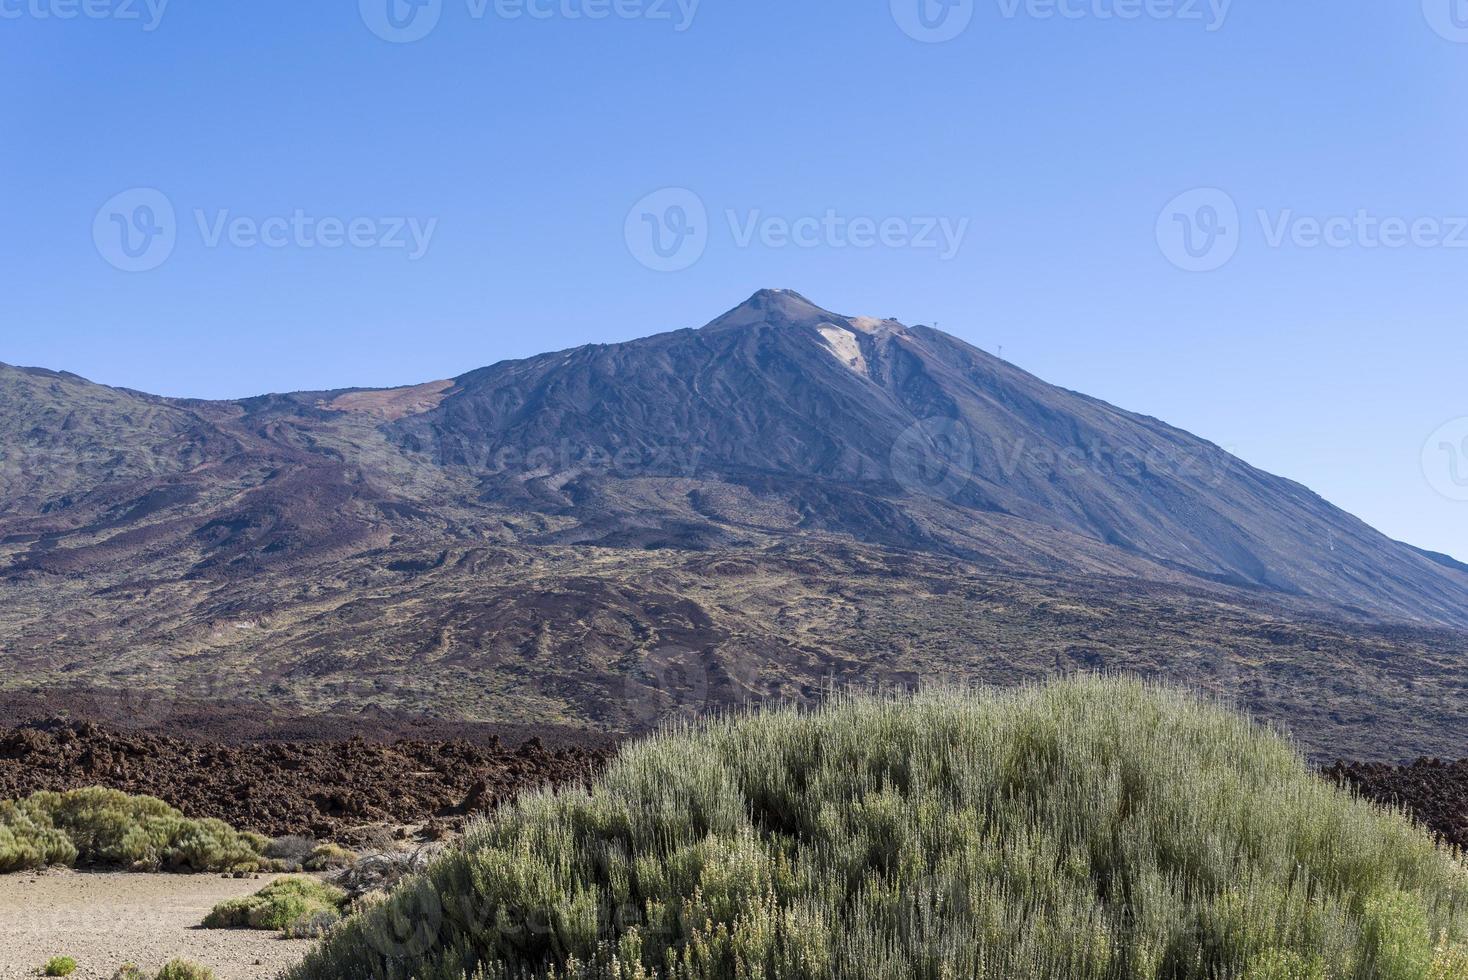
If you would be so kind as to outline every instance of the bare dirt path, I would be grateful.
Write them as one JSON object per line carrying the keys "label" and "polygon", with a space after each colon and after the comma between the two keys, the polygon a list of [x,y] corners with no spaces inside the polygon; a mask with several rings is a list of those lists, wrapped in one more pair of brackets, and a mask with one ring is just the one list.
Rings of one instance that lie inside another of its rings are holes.
{"label": "bare dirt path", "polygon": [[0,875],[0,979],[31,977],[53,956],[66,955],[78,961],[77,980],[109,980],[122,963],[133,962],[151,976],[169,959],[185,958],[210,968],[218,980],[267,980],[303,958],[311,942],[282,940],[273,932],[198,929],[206,913],[219,901],[250,894],[265,886],[271,878],[235,880],[212,875],[49,873]]}

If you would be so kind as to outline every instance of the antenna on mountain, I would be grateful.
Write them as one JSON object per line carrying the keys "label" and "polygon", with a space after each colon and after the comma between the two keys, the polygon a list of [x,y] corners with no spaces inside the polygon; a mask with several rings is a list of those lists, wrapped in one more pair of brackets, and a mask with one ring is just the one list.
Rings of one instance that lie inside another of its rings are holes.
{"label": "antenna on mountain", "polygon": [[997,351],[998,351],[997,355],[1001,360],[1003,356],[1003,350],[1004,348],[1002,344],[998,346]]}

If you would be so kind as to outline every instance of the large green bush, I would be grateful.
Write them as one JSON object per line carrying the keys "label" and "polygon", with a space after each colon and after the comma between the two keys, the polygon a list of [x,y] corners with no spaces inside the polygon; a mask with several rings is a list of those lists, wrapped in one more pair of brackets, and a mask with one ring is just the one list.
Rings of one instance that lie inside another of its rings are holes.
{"label": "large green bush", "polygon": [[1459,980],[1468,930],[1468,868],[1400,816],[1379,811],[1315,777],[1289,743],[1229,712],[1135,682],[1098,678],[1009,693],[929,693],[906,699],[847,701],[812,713],[778,710],[661,736],[628,748],[594,790],[531,795],[492,816],[423,874],[343,924],[289,976],[295,980],[582,978],[709,980],[812,978],[952,978],[1240,980]]}
{"label": "large green bush", "polygon": [[189,871],[257,870],[265,866],[260,851],[266,842],[256,835],[240,834],[218,819],[191,820],[158,799],[99,788],[87,788],[63,793],[41,792],[19,801],[0,802],[0,873],[57,865]]}

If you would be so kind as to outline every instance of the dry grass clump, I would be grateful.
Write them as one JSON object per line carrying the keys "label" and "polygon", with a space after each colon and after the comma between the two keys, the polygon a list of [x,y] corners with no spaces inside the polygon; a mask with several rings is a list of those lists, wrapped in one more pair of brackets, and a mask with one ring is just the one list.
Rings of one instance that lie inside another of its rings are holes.
{"label": "dry grass clump", "polygon": [[1366,805],[1313,775],[1290,743],[1236,715],[1178,693],[1120,679],[1083,679],[1014,692],[932,692],[904,698],[847,700],[813,712],[775,710],[668,733],[627,748],[594,790],[531,794],[476,826],[464,843],[337,928],[290,976],[293,980],[510,980],[633,980],[1045,978],[1049,980],[1462,980],[1468,942],[1468,868],[1402,817]]}
{"label": "dry grass clump", "polygon": [[265,866],[261,852],[267,841],[257,835],[238,833],[219,819],[190,820],[161,800],[99,788],[87,788],[63,793],[41,792],[19,801],[0,801],[0,873],[51,866],[93,866],[141,870],[194,871],[257,870]]}

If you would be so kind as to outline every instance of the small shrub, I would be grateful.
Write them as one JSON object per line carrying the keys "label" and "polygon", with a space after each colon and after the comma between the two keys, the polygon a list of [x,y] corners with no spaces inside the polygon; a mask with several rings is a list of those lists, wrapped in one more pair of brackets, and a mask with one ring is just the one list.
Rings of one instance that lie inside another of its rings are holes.
{"label": "small shrub", "polygon": [[354,853],[334,843],[327,843],[314,848],[303,865],[307,871],[317,872],[347,868],[354,864],[357,858]]}
{"label": "small shrub", "polygon": [[214,974],[208,969],[199,965],[183,960],[174,960],[163,967],[156,976],[155,980],[214,980]]}
{"label": "small shrub", "polygon": [[112,980],[149,980],[142,970],[132,963],[126,963],[121,966],[112,977]]}
{"label": "small shrub", "polygon": [[58,956],[49,960],[43,969],[44,976],[51,977],[66,977],[75,972],[78,966],[76,960],[68,956]]}
{"label": "small shrub", "polygon": [[284,929],[284,936],[293,939],[317,939],[326,935],[342,918],[341,913],[335,909],[322,909],[297,918]]}
{"label": "small shrub", "polygon": [[319,846],[315,839],[299,835],[288,835],[270,841],[262,851],[264,856],[280,863],[286,870],[300,871]]}
{"label": "small shrub", "polygon": [[279,931],[288,935],[298,925],[328,913],[339,918],[341,907],[345,904],[347,896],[342,890],[308,877],[294,876],[278,879],[253,895],[243,898],[227,900],[215,906],[204,920],[203,927],[214,929],[246,929]]}

